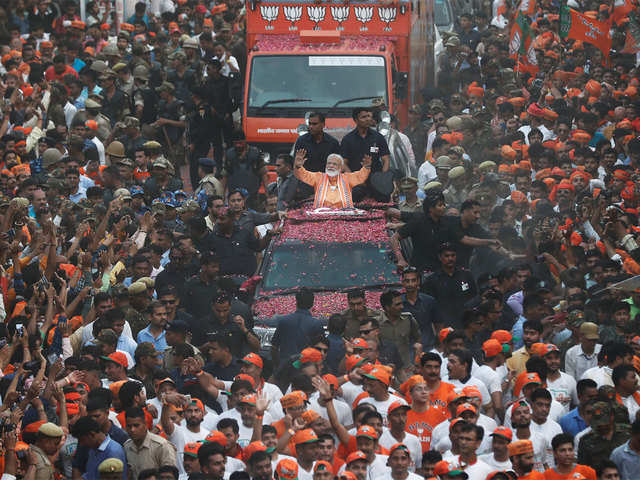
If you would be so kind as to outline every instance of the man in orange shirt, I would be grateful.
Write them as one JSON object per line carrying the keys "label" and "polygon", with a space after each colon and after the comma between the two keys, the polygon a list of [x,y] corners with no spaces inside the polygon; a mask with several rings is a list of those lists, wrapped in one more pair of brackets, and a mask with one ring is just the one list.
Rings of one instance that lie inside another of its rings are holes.
{"label": "man in orange shirt", "polygon": [[327,158],[325,172],[308,172],[303,166],[306,160],[306,151],[302,149],[296,152],[294,167],[294,174],[297,179],[313,187],[315,191],[314,208],[326,207],[331,208],[353,208],[352,188],[365,182],[369,175],[371,167],[371,156],[365,155],[363,159],[363,167],[356,172],[342,173],[344,162],[343,158],[337,154],[330,154]]}
{"label": "man in orange shirt", "polygon": [[423,453],[430,450],[431,442],[431,433],[434,427],[448,417],[448,413],[446,408],[435,405],[430,405],[430,394],[427,382],[421,375],[414,375],[407,380],[403,385],[403,389],[410,396],[411,402],[411,408],[407,413],[406,431],[418,437],[421,443]]}
{"label": "man in orange shirt", "polygon": [[287,430],[291,429],[296,419],[302,415],[306,408],[307,403],[308,403],[306,394],[301,391],[294,391],[280,398],[280,402],[285,416],[271,424],[276,430],[278,440]]}
{"label": "man in orange shirt", "polygon": [[[455,386],[450,383],[441,381],[441,373],[442,357],[434,352],[425,352],[420,359],[420,373],[426,382],[429,393],[429,403],[431,407],[437,407],[446,412],[446,408],[450,392],[454,390]],[[449,419],[449,414],[445,413],[443,420]]]}
{"label": "man in orange shirt", "polygon": [[588,480],[596,480],[596,475],[595,470],[588,466],[575,463],[576,455],[574,447],[573,436],[563,433],[555,436],[551,441],[555,463],[555,467],[549,469],[544,472],[544,476],[545,480],[568,480],[573,478],[574,474],[580,474]]}

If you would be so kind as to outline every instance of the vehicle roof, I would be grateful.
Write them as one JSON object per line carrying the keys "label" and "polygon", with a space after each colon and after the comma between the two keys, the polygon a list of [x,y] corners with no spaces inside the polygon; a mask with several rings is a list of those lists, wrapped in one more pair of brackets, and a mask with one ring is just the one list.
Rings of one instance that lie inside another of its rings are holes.
{"label": "vehicle roof", "polygon": [[284,223],[283,230],[276,243],[280,244],[291,241],[343,243],[352,242],[371,242],[388,241],[389,237],[386,230],[386,221],[382,210],[376,209],[360,210],[361,214],[356,215],[314,214],[311,203],[302,208],[287,212],[287,218]]}
{"label": "vehicle roof", "polygon": [[[287,218],[284,222],[283,231],[272,248],[290,243],[367,243],[388,243],[389,237],[386,228],[386,222],[382,208],[389,205],[370,202],[357,204],[359,215],[341,214],[312,214],[312,204],[308,203],[298,210],[287,211]],[[285,314],[295,311],[295,289],[284,291],[270,290],[262,295],[258,288],[258,294],[253,304],[253,310],[257,318],[268,318],[278,314]],[[319,316],[326,317],[347,308],[346,292],[320,291],[315,294],[313,314]],[[362,286],[366,296],[366,303],[369,308],[380,308],[379,298],[383,288],[399,285],[399,278],[382,278],[381,283],[374,286]]]}
{"label": "vehicle roof", "polygon": [[[372,54],[384,55],[386,50],[391,50],[393,43],[389,37],[381,36],[342,36],[339,43],[323,43],[305,44],[301,43],[298,35],[262,35],[256,35],[256,43],[259,49],[253,54],[277,53],[289,54],[293,52],[307,52],[319,55],[334,54],[342,53],[352,55],[356,53],[361,54],[365,53]],[[384,46],[384,50],[380,49]]]}

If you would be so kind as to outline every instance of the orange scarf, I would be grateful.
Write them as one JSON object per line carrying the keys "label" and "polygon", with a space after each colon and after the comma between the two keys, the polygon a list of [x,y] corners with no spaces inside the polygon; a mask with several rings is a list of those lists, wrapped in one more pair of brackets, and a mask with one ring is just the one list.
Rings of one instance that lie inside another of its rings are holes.
{"label": "orange scarf", "polygon": [[[342,204],[342,208],[353,208],[351,189],[349,185],[345,180],[343,175],[339,173],[337,180],[337,186]],[[314,209],[323,207],[325,202],[327,193],[330,187],[329,176],[325,172],[315,191],[314,206],[313,204]]]}

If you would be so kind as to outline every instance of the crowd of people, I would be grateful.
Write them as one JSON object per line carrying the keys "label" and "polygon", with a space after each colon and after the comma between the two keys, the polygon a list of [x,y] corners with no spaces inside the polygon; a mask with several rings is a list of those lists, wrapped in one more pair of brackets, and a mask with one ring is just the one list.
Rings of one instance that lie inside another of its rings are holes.
{"label": "crowd of people", "polygon": [[[245,9],[241,1],[166,0],[135,4],[135,14],[116,25],[112,2],[86,2],[83,21],[76,0],[7,0],[0,5],[0,457],[1,480],[120,480],[383,480],[515,480],[634,480],[640,478],[640,286],[633,278],[640,273],[640,115],[637,6],[629,1],[569,2],[570,7],[610,27],[611,51],[562,36],[559,3],[530,2],[527,61],[509,49],[519,5],[496,0],[493,7],[459,15],[456,31],[443,34],[446,51],[438,63],[438,87],[423,88],[421,102],[408,108],[408,124],[393,132],[401,137],[408,159],[394,158],[377,126],[384,100],[353,110],[354,130],[339,140],[326,133],[323,112],[308,114],[309,132],[298,138],[293,155],[281,154],[269,162],[257,147],[248,145],[240,126],[241,94],[246,63]],[[269,346],[257,330],[249,299],[239,287],[257,272],[264,248],[280,233],[280,220],[295,208],[359,208],[363,199],[384,212],[398,269],[398,284],[375,297],[364,287],[334,294],[346,298],[347,309],[318,319],[312,291],[301,287],[295,294],[296,311],[281,311]],[[415,163],[415,177],[395,171],[402,160]],[[381,174],[391,171],[393,186],[388,190]]]}

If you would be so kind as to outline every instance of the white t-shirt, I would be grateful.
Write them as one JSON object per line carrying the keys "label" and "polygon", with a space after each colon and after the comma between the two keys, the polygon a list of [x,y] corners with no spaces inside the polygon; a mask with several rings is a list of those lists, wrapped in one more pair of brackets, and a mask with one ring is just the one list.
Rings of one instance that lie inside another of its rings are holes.
{"label": "white t-shirt", "polygon": [[405,432],[402,441],[399,441],[393,437],[391,433],[388,429],[384,429],[383,434],[380,436],[379,443],[383,448],[390,449],[395,443],[403,443],[409,450],[411,461],[409,468],[410,471],[415,471],[416,466],[421,466],[422,460],[422,448],[420,440],[415,435]]}
{"label": "white t-shirt", "polygon": [[[432,432],[432,440],[431,444],[432,448],[441,452],[444,452],[450,449],[452,445],[449,434],[450,420],[446,420],[437,425]],[[477,425],[482,427],[484,431],[483,439],[476,453],[478,454],[484,454],[492,451],[492,439],[489,435],[497,428],[497,423],[491,418],[481,413],[476,423]]]}
{"label": "white t-shirt", "polygon": [[176,449],[177,466],[180,473],[185,473],[183,462],[183,457],[184,447],[187,443],[198,442],[204,440],[210,432],[201,427],[199,432],[193,432],[187,428],[180,425],[174,425],[174,431],[167,439],[173,444]]}
{"label": "white t-shirt", "polygon": [[508,459],[504,462],[496,460],[493,452],[488,454],[480,455],[478,458],[491,467],[495,470],[501,470],[506,471],[512,469],[512,462]]}
{"label": "white t-shirt", "polygon": [[532,420],[530,426],[531,431],[538,434],[545,439],[545,461],[550,469],[555,466],[555,464],[551,442],[554,437],[562,432],[562,429],[558,423],[549,419],[543,424],[538,424]]}
{"label": "white t-shirt", "polygon": [[[246,427],[243,423],[240,413],[236,408],[222,412],[218,418],[218,422],[224,418],[231,418],[237,421],[239,428],[239,436],[237,441],[238,445],[242,448],[246,447],[251,441],[253,434],[253,427]],[[274,420],[268,412],[265,412],[263,420],[263,425],[270,425]]]}
{"label": "white t-shirt", "polygon": [[546,469],[544,465],[545,461],[546,449],[546,439],[542,437],[538,434],[533,432],[530,427],[530,434],[529,438],[519,438],[516,431],[513,432],[513,441],[527,439],[531,441],[533,445],[534,453],[534,470],[541,472],[544,472]]}
{"label": "white t-shirt", "polygon": [[383,422],[384,426],[388,426],[387,415],[388,407],[393,403],[399,400],[399,397],[389,393],[389,399],[382,401],[378,401],[371,397],[366,397],[361,400],[358,404],[369,403],[375,406],[378,413],[380,413],[383,418]]}
{"label": "white t-shirt", "polygon": [[563,409],[563,415],[569,412],[572,402],[576,405],[578,404],[576,385],[576,380],[572,377],[563,372],[559,372],[561,377],[553,381],[548,378],[546,387],[552,395],[552,397],[562,405]]}
{"label": "white t-shirt", "polygon": [[474,373],[475,377],[483,382],[490,394],[502,391],[502,382],[504,378],[498,372],[487,365],[481,365]]}
{"label": "white t-shirt", "polygon": [[[564,415],[564,410],[562,405],[554,399],[552,398],[551,406],[549,416],[547,418],[556,422]],[[513,406],[514,405],[510,405],[506,411],[505,416],[504,425],[512,429],[511,417]]]}
{"label": "white t-shirt", "polygon": [[[409,470],[408,475],[405,479],[406,480],[425,480],[423,479],[425,478],[410,471]],[[389,472],[388,474],[381,476],[377,477],[372,480],[389,480],[391,477]]]}
{"label": "white t-shirt", "polygon": [[[352,409],[343,401],[335,398],[332,403],[337,414],[340,424],[346,427],[353,425]],[[323,419],[329,420],[328,413],[326,407],[322,406],[318,403],[318,395],[313,394],[309,402],[309,409],[316,411]]]}
{"label": "white t-shirt", "polygon": [[226,456],[225,470],[224,477],[222,477],[226,480],[230,480],[229,479],[232,473],[238,471],[245,471],[246,467],[244,463],[240,460],[234,457]]}
{"label": "white t-shirt", "polygon": [[581,378],[584,379],[588,378],[594,380],[599,388],[604,385],[613,386],[612,376],[611,378],[612,369],[606,366],[600,367],[596,366],[585,371]]}
{"label": "white t-shirt", "polygon": [[[478,457],[475,463],[471,465],[468,465],[463,469],[465,473],[467,473],[469,480],[485,480],[487,476],[495,470],[492,467],[484,462]],[[459,455],[448,455],[447,460],[459,465],[460,464]]]}
{"label": "white t-shirt", "polygon": [[350,381],[345,383],[341,387],[342,393],[342,397],[347,404],[350,408],[353,404],[353,403],[358,396],[359,395],[364,392],[362,385],[358,385],[354,384]]}
{"label": "white t-shirt", "polygon": [[623,405],[625,405],[629,413],[630,423],[632,423],[635,421],[637,412],[640,410],[640,406],[633,395],[626,397],[621,397]]}
{"label": "white t-shirt", "polygon": [[464,384],[459,380],[453,380],[449,379],[448,382],[453,384],[456,388],[463,388],[467,386],[476,386],[480,392],[482,396],[482,405],[486,405],[492,402],[492,400],[488,390],[483,381],[478,378],[472,375]]}
{"label": "white t-shirt", "polygon": [[313,480],[313,469],[315,465],[315,461],[308,472],[299,464],[298,465],[298,474],[297,479],[300,480]]}

